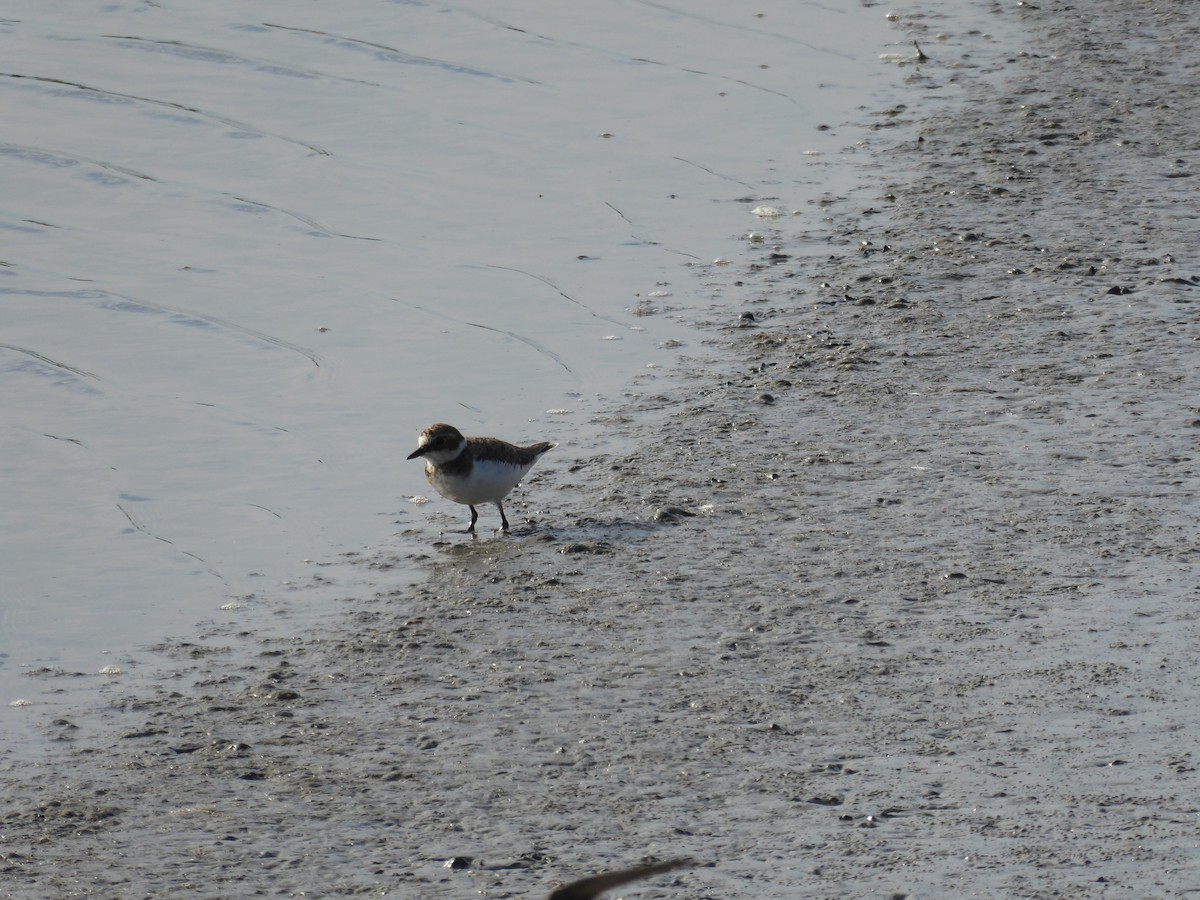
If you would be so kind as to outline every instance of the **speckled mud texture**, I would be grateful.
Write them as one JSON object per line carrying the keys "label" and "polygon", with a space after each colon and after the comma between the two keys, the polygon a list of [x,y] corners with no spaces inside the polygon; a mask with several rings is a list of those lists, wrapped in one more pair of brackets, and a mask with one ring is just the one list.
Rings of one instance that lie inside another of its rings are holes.
{"label": "speckled mud texture", "polygon": [[[729,236],[728,266],[695,267],[693,286],[714,297],[682,377],[647,378],[605,422],[612,439],[587,451],[568,445],[549,454],[508,507],[514,535],[437,541],[424,586],[387,588],[388,553],[363,554],[382,587],[375,597],[352,597],[326,631],[286,639],[218,632],[162,649],[171,663],[145,697],[102,715],[60,720],[57,751],[38,766],[7,764],[0,831],[0,895],[16,897],[207,897],[385,895],[410,898],[545,897],[555,885],[598,870],[688,855],[698,864],[621,889],[628,898],[941,897],[1175,897],[1200,891],[1200,627],[1197,442],[1200,437],[1200,20],[1192,3],[1046,2],[977,13],[974,33],[928,12],[897,21],[930,58],[898,68],[902,104],[858,117],[864,190],[757,229],[761,241]],[[1023,46],[1000,46],[986,35],[994,16],[1027,30]],[[429,533],[460,521],[460,508],[430,511]]]}

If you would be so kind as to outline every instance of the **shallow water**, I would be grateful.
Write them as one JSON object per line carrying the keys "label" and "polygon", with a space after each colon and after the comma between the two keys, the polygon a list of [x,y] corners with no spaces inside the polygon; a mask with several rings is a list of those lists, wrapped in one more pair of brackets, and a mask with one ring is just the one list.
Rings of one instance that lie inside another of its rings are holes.
{"label": "shallow water", "polygon": [[221,3],[192,7],[139,3],[11,4],[1,25],[0,107],[4,113],[0,363],[5,383],[0,443],[7,503],[0,505],[0,699],[51,702],[64,685],[93,684],[102,666],[135,667],[135,649],[211,616],[246,618],[303,584],[305,609],[318,621],[360,575],[332,565],[342,553],[389,545],[420,553],[426,533],[460,516],[443,505],[416,506],[405,498],[428,493],[418,465],[402,463],[423,425],[448,419],[469,432],[591,446],[597,433],[588,418],[648,365],[671,365],[688,338],[670,310],[703,301],[679,263],[712,260],[729,234],[755,227],[749,211],[765,196],[798,205],[837,183],[838,127],[884,74],[874,57],[891,36],[881,13],[773,3],[748,13],[713,3],[675,7],[633,2],[583,10],[530,3],[445,4],[358,2],[333,7]]}

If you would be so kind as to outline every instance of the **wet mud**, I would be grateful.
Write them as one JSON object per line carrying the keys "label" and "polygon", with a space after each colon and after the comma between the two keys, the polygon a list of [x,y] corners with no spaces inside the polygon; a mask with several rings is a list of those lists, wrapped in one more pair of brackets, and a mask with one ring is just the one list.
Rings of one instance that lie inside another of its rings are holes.
{"label": "wet mud", "polygon": [[[373,596],[350,596],[326,629],[268,636],[227,625],[157,648],[165,667],[138,696],[52,723],[53,753],[38,765],[5,761],[0,893],[10,896],[271,896],[536,897],[589,872],[688,855],[698,864],[624,888],[627,896],[698,898],[902,896],[1175,896],[1197,888],[1199,645],[1197,625],[1200,241],[1193,183],[1200,166],[1194,53],[1200,27],[1187,6],[1101,2],[1075,8],[1054,2],[1003,10],[1026,30],[1026,45],[1001,48],[980,29],[948,33],[935,4],[896,23],[929,57],[898,68],[903,102],[855,121],[864,190],[772,221],[754,222],[729,239],[728,265],[695,266],[696,288],[713,296],[679,372],[645,375],[597,424],[605,440],[549,453],[508,505],[513,536],[430,539],[427,582],[390,588],[387,573],[400,562],[384,548],[351,559],[380,586]],[[429,507],[428,532],[462,525],[460,507]]]}

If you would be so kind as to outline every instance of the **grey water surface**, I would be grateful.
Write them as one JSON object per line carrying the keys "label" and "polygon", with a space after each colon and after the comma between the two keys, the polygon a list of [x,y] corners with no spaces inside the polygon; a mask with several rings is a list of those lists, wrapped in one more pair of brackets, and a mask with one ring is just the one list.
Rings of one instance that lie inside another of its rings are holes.
{"label": "grey water surface", "polygon": [[[362,588],[362,573],[337,565],[342,554],[377,546],[421,548],[431,513],[419,467],[403,461],[421,427],[446,419],[468,432],[589,447],[596,433],[588,417],[647,366],[670,366],[688,339],[675,315],[644,316],[650,304],[691,307],[700,299],[680,263],[712,261],[765,194],[796,205],[828,188],[846,140],[834,131],[885,77],[876,56],[891,34],[879,11],[801,3],[734,11],[719,3],[618,3],[589,8],[528,3],[363,3],[11,3],[0,21],[1,225],[0,444],[5,502],[0,505],[0,696],[10,734],[38,716],[19,701],[53,710],[70,692],[139,668],[139,648],[208,620],[264,623],[281,594],[290,614],[321,622],[341,594]],[[786,149],[786,169],[772,174],[770,160]]]}

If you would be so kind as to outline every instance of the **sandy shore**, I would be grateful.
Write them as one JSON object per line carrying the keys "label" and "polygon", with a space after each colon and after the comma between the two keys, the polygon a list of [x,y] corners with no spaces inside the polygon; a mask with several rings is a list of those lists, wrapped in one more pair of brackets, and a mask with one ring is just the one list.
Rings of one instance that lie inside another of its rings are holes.
{"label": "sandy shore", "polygon": [[[731,265],[696,267],[697,289],[712,293],[687,370],[646,379],[602,421],[613,439],[590,454],[549,456],[509,509],[514,537],[435,543],[427,582],[352,598],[326,632],[282,637],[220,629],[158,648],[168,662],[142,695],[53,723],[54,752],[36,766],[3,757],[0,893],[5,896],[264,896],[539,897],[578,874],[653,858],[694,856],[701,864],[625,889],[627,896],[705,898],[900,896],[1169,897],[1200,889],[1196,750],[1200,727],[1200,631],[1197,627],[1200,239],[1194,194],[1200,139],[1195,57],[1200,25],[1190,5],[1099,1],[1080,8],[1050,1],[1001,13],[1027,30],[1022,47],[999,46],[982,11],[977,31],[946,32],[937,6],[896,23],[930,58],[899,68],[898,104],[859,116],[862,191],[756,229],[763,241],[729,239]],[[383,551],[359,558],[385,586],[392,559]]]}

